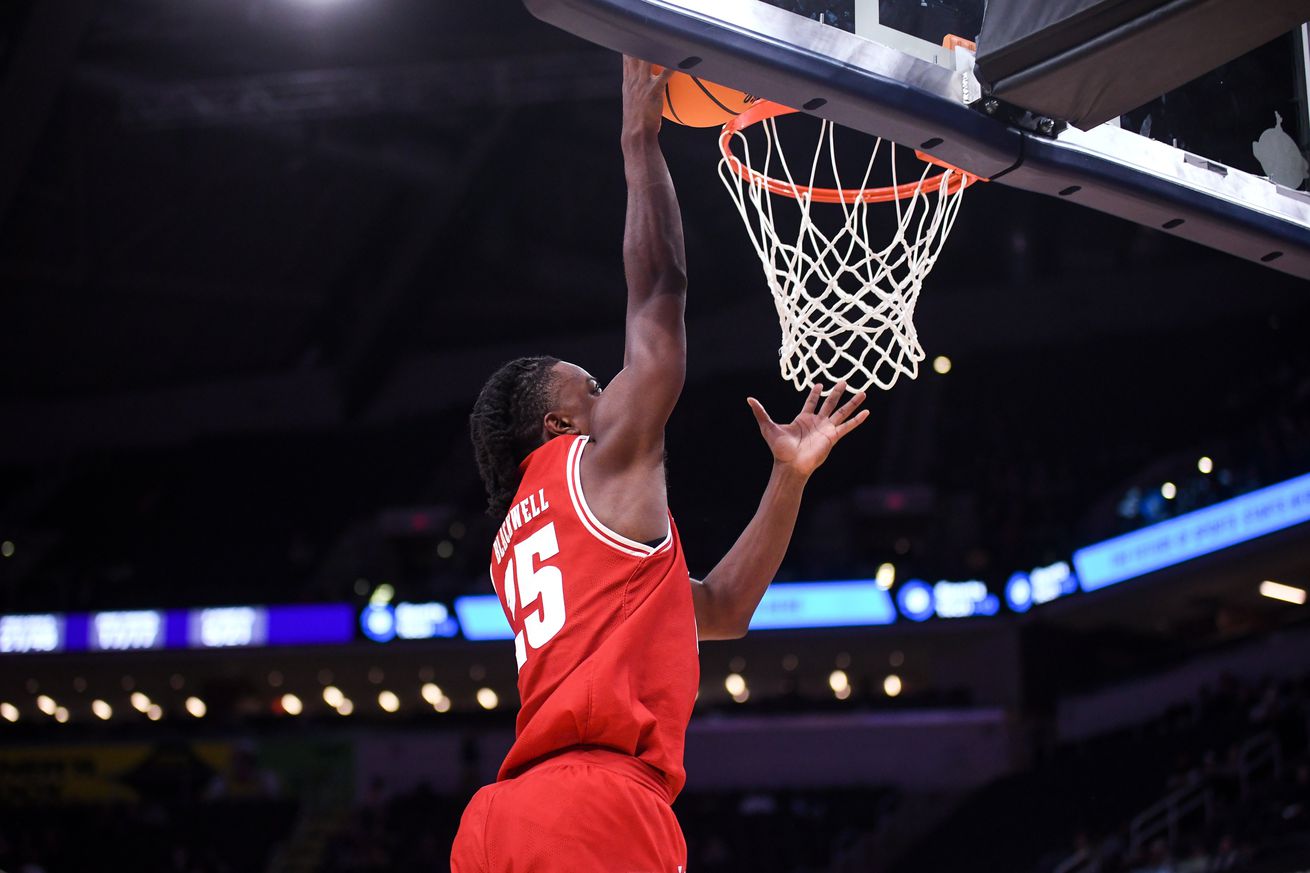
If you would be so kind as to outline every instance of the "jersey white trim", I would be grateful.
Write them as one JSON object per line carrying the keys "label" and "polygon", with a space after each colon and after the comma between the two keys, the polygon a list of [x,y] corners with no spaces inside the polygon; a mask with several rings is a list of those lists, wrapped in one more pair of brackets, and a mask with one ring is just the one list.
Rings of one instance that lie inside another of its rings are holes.
{"label": "jersey white trim", "polygon": [[608,528],[595,517],[585,499],[580,476],[582,452],[590,437],[584,435],[576,438],[570,447],[567,459],[566,476],[569,492],[579,519],[584,527],[596,538],[620,552],[638,558],[645,558],[665,550],[672,545],[672,525],[659,545],[654,547],[628,538]]}

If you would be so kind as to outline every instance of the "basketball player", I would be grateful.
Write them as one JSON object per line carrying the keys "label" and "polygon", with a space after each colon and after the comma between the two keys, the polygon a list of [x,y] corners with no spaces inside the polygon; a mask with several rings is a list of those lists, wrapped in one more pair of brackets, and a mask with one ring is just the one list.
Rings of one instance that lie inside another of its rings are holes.
{"label": "basketball player", "polygon": [[628,292],[624,367],[603,390],[594,377],[574,364],[547,357],[518,358],[497,371],[483,387],[471,417],[471,434],[492,514],[504,520],[492,548],[491,579],[512,628],[522,702],[515,739],[494,784],[479,790],[465,811],[451,852],[453,873],[681,873],[686,867],[686,845],[670,805],[684,783],[683,742],[699,683],[697,639],[740,638],[789,545],[804,486],[835,443],[867,418],[859,393],[838,409],[839,384],[819,408],[820,387],[815,385],[794,422],[775,424],[756,400],[748,400],[775,461],[759,509],[733,547],[703,581],[691,580],[666,501],[663,430],[682,388],[685,368],[684,306],[686,285],[682,231],[676,196],[657,138],[666,73],[654,77],[649,64],[624,58],[622,145],[628,192],[624,255]]}

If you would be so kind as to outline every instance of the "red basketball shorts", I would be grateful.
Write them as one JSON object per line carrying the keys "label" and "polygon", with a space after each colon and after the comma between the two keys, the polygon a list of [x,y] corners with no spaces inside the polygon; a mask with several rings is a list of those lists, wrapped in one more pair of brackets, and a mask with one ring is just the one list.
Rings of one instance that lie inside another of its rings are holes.
{"label": "red basketball shorts", "polygon": [[488,785],[477,792],[464,812],[452,849],[451,871],[457,873],[686,873],[686,845],[677,820],[662,793],[605,761],[616,753],[584,751],[566,753],[536,766],[516,778]]}

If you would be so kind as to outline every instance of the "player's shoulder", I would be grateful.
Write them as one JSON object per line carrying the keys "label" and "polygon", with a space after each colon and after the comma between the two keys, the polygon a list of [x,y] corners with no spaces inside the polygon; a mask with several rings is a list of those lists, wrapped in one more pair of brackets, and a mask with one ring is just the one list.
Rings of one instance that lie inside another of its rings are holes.
{"label": "player's shoulder", "polygon": [[554,437],[548,440],[529,454],[520,465],[525,474],[531,470],[539,469],[546,464],[554,464],[570,457],[581,449],[587,438],[583,436],[565,434]]}

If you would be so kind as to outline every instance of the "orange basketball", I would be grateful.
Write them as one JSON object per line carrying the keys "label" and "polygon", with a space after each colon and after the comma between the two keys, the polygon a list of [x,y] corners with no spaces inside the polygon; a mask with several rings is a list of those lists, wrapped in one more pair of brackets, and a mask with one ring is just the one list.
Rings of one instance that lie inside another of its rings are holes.
{"label": "orange basketball", "polygon": [[666,84],[663,117],[678,124],[694,127],[720,127],[758,101],[758,97],[704,80],[685,73],[675,72]]}

